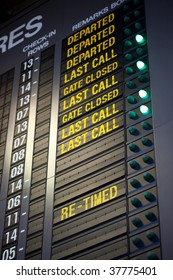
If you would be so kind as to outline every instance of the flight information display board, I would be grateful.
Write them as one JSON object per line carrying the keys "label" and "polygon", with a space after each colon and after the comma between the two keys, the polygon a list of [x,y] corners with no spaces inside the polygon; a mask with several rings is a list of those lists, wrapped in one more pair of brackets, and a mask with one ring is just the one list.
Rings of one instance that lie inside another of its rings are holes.
{"label": "flight information display board", "polygon": [[[132,0],[118,5],[112,3],[110,12],[77,30],[60,42],[55,30],[46,34],[23,48],[23,52],[27,51],[27,57],[23,56],[17,68],[11,69],[0,76],[1,100],[0,111],[2,136],[0,157],[1,199],[0,205],[2,214],[1,221],[3,225],[0,233],[1,243],[1,260],[22,259],[161,259],[155,159],[152,113],[152,93],[150,89],[150,81],[147,34],[145,23],[145,9],[143,0]],[[26,26],[26,38],[30,37],[32,24],[34,36],[42,27],[42,15],[34,17]],[[45,40],[43,47],[39,50],[37,45]],[[6,97],[10,94],[13,96],[12,101]],[[2,54],[7,50],[1,45]],[[8,128],[8,118],[12,121]]]}

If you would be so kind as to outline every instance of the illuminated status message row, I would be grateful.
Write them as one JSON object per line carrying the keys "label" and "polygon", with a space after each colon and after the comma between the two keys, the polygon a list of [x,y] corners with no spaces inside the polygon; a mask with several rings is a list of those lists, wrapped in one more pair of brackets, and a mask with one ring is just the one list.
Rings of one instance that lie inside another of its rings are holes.
{"label": "illuminated status message row", "polygon": [[[114,117],[116,114],[120,114],[123,110],[123,101],[118,101],[102,108],[105,104],[120,98],[122,94],[122,90],[119,86],[123,80],[123,72],[119,70],[122,68],[123,61],[122,54],[122,45],[118,45],[122,38],[117,31],[120,27],[118,18],[115,13],[111,13],[95,23],[72,35],[63,41],[63,51],[62,55],[63,65],[61,71],[60,105],[59,118],[59,128],[62,127],[58,132],[58,154],[62,155],[75,149],[119,128],[123,126],[123,115]],[[78,67],[75,56],[84,52],[89,51],[92,56],[85,57],[84,61],[80,61]],[[105,47],[100,53],[100,44]],[[93,52],[93,44],[96,51]],[[75,138],[72,137],[77,134]]]}
{"label": "illuminated status message row", "polygon": [[69,122],[86,113],[88,113],[93,110],[99,108],[109,102],[121,97],[123,91],[122,86],[117,87],[122,80],[123,78],[123,74],[124,73],[120,72],[118,73],[110,76],[78,92],[73,95],[72,95],[61,101],[60,102],[60,115],[59,124],[60,126]]}

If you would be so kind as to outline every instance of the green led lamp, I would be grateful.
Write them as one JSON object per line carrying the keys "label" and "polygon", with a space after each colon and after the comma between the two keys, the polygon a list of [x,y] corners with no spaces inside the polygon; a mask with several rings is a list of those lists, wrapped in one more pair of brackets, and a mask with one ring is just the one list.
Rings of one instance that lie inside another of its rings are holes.
{"label": "green led lamp", "polygon": [[140,167],[139,163],[134,160],[132,160],[132,162],[131,160],[129,164],[131,168],[135,170],[139,170],[140,168]]}
{"label": "green led lamp", "polygon": [[139,228],[139,227],[143,226],[143,224],[140,218],[136,217],[133,217],[131,220],[131,221],[133,224],[134,225]]}
{"label": "green led lamp", "polygon": [[144,243],[143,242],[140,238],[136,237],[133,237],[132,240],[133,243],[136,247],[140,248],[144,247]]}
{"label": "green led lamp", "polygon": [[136,6],[140,4],[141,2],[141,0],[133,0],[133,4]]}
{"label": "green led lamp", "polygon": [[136,84],[135,83],[131,81],[127,81],[126,84],[129,89],[133,89],[136,88]]}
{"label": "green led lamp", "polygon": [[134,59],[132,55],[133,54],[127,54],[126,53],[125,58],[127,61],[132,61]]}
{"label": "green led lamp", "polygon": [[140,150],[138,146],[136,144],[132,143],[129,145],[129,147],[130,151],[135,152],[139,152]]}
{"label": "green led lamp", "polygon": [[148,255],[147,256],[148,260],[158,260],[159,259],[157,255],[155,253],[151,252],[150,252],[146,254]]}
{"label": "green led lamp", "polygon": [[127,67],[125,70],[128,75],[130,75],[134,73],[134,71],[132,67]]}
{"label": "green led lamp", "polygon": [[139,132],[135,127],[131,126],[131,128],[130,126],[128,130],[131,135],[138,136],[139,134]]}
{"label": "green led lamp", "polygon": [[148,77],[144,75],[142,75],[138,76],[138,78],[139,82],[144,83],[148,82]]}
{"label": "green led lamp", "polygon": [[148,172],[144,173],[143,176],[144,180],[148,182],[149,183],[151,183],[155,181],[154,177]]}
{"label": "green led lamp", "polygon": [[140,34],[137,34],[135,37],[136,42],[139,44],[143,44],[145,42],[145,38]]}
{"label": "green led lamp", "polygon": [[133,120],[137,120],[138,118],[138,116],[136,112],[135,111],[131,111],[129,112],[128,113],[128,117]]}
{"label": "green led lamp", "polygon": [[152,129],[152,128],[151,124],[146,121],[143,121],[141,124],[141,125],[144,130],[148,130],[147,131]]}
{"label": "green led lamp", "polygon": [[146,234],[147,238],[151,241],[154,242],[158,242],[158,240],[159,240],[157,235],[152,231],[148,231]]}
{"label": "green led lamp", "polygon": [[141,23],[137,22],[136,24],[135,22],[135,29],[137,30],[141,30],[143,27]]}
{"label": "green led lamp", "polygon": [[149,138],[145,137],[141,139],[142,144],[147,147],[148,147],[152,146],[152,142]]}
{"label": "green led lamp", "polygon": [[149,93],[145,90],[141,89],[141,91],[140,89],[138,93],[140,98],[143,99],[148,99],[149,97]]}
{"label": "green led lamp", "polygon": [[137,103],[137,99],[133,96],[128,96],[127,99],[128,103],[132,104],[136,104]]}
{"label": "green led lamp", "polygon": [[156,201],[156,197],[150,192],[146,192],[144,195],[144,196],[146,199],[147,200],[150,202],[152,202]]}
{"label": "green led lamp", "polygon": [[130,182],[131,186],[132,186],[137,189],[138,188],[142,187],[141,186],[141,184],[136,178],[135,180],[134,178],[130,180]]}
{"label": "green led lamp", "polygon": [[137,11],[134,11],[134,15],[137,19],[138,18],[141,16],[141,12],[139,10],[135,10]]}
{"label": "green led lamp", "polygon": [[124,18],[124,23],[126,24],[131,23],[131,21],[130,17],[126,16]]}
{"label": "green led lamp", "polygon": [[148,106],[144,105],[141,105],[140,108],[140,112],[144,115],[148,115],[152,112],[151,111]]}
{"label": "green led lamp", "polygon": [[136,53],[138,56],[142,56],[145,52],[145,50],[141,47],[136,49]]}
{"label": "green led lamp", "polygon": [[145,211],[145,216],[150,222],[154,222],[157,221],[157,218],[155,214],[151,211],[147,211],[146,213]]}
{"label": "green led lamp", "polygon": [[137,60],[136,65],[139,70],[144,70],[148,67],[147,66],[143,61],[138,61]]}
{"label": "green led lamp", "polygon": [[152,164],[153,162],[152,156],[151,158],[149,155],[144,155],[143,158],[142,158],[144,163],[148,164]]}
{"label": "green led lamp", "polygon": [[124,28],[124,33],[126,36],[130,36],[132,33],[132,32],[130,28],[126,28],[125,30]]}
{"label": "green led lamp", "polygon": [[124,44],[125,48],[130,48],[134,45],[133,44],[130,40],[126,40]]}
{"label": "green led lamp", "polygon": [[138,198],[134,197],[131,199],[131,203],[134,207],[138,208],[142,206],[142,204],[140,200]]}
{"label": "green led lamp", "polygon": [[127,12],[128,12],[130,8],[129,9],[129,5],[124,5],[123,8],[124,11]]}

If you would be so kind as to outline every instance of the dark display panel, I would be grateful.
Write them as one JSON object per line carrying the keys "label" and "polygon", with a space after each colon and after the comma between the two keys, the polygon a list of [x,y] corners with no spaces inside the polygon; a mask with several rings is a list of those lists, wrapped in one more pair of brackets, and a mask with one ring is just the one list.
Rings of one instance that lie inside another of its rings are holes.
{"label": "dark display panel", "polygon": [[[134,254],[138,258],[142,252],[159,246],[159,229],[152,228],[151,219],[143,225],[143,216],[139,217],[141,212],[150,208],[152,204],[157,205],[157,193],[155,180],[154,159],[154,143],[152,131],[152,113],[147,50],[147,37],[146,33],[144,7],[141,1],[130,1],[128,4],[63,40],[62,47],[62,60],[60,84],[60,99],[56,175],[52,259],[77,259],[83,256],[97,258],[94,253],[88,254],[94,245],[96,252],[101,245],[105,249],[108,238],[118,240],[120,233],[126,244],[126,251],[122,248],[115,257],[133,258]],[[115,204],[115,214],[109,219],[106,213],[106,209],[110,209]],[[148,227],[149,231],[147,237],[144,229]],[[160,258],[160,254],[152,253],[156,258]],[[151,211],[150,215],[158,218],[156,214]],[[117,210],[123,206],[124,212]],[[123,201],[119,204],[119,195]],[[104,221],[102,215],[107,216]]]}
{"label": "dark display panel", "polygon": [[[57,36],[45,50],[33,48],[33,52],[28,52],[28,57],[22,58],[17,68],[1,75],[0,79],[2,102],[0,109],[1,132],[0,176],[5,180],[5,172],[3,166],[10,110],[15,112],[8,178],[6,180],[8,187],[3,187],[1,202],[4,216],[1,240],[1,259],[141,259],[161,259],[157,181],[153,121],[152,95],[151,91],[147,33],[145,23],[145,8],[143,0],[130,0],[90,24],[85,25],[80,29],[62,40]],[[14,74],[17,79],[14,84],[17,89],[16,105],[10,105],[10,94],[12,94]],[[28,50],[38,44],[38,40],[27,46]],[[56,31],[39,38],[51,38]],[[52,146],[52,134],[57,144]],[[48,220],[51,228],[47,231]]]}

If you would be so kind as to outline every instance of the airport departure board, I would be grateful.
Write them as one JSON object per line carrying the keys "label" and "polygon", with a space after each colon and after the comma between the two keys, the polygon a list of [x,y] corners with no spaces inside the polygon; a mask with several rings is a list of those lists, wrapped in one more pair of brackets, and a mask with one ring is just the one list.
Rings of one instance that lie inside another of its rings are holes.
{"label": "airport departure board", "polygon": [[[103,9],[102,14],[74,26],[74,31],[65,36],[61,32],[60,18],[56,25],[56,13],[50,14],[57,1],[47,1],[27,14],[27,19],[20,19],[7,28],[12,31],[8,35],[2,35],[0,39],[0,60],[8,60],[6,71],[0,73],[0,172],[1,190],[0,197],[1,225],[0,236],[1,260],[30,259],[86,260],[91,259],[161,259],[160,236],[158,208],[158,195],[156,174],[152,103],[145,10],[144,0],[132,0],[130,1],[118,1]],[[19,49],[18,54],[11,59],[9,53],[14,52]],[[50,4],[50,12],[45,8]],[[44,30],[45,21],[47,25]]]}

